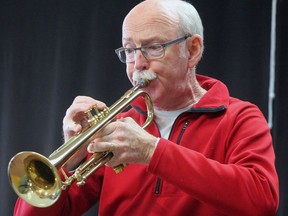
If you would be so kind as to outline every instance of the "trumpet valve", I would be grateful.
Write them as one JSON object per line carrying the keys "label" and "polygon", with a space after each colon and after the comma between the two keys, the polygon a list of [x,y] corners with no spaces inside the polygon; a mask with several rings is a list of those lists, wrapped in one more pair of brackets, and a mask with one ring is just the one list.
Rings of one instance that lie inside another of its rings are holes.
{"label": "trumpet valve", "polygon": [[106,107],[101,111],[98,109],[96,105],[94,106],[90,109],[86,111],[87,116],[88,120],[88,124],[91,126],[95,124],[105,117],[109,114],[109,109],[110,108]]}

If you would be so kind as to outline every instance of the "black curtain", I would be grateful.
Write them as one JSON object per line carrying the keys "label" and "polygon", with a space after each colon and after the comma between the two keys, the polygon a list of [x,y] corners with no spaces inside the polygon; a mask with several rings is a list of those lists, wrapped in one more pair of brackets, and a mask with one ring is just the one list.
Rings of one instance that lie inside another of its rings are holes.
{"label": "black curtain", "polygon": [[[0,143],[1,166],[0,187],[1,194],[0,205],[3,215],[12,215],[14,206],[17,196],[11,188],[7,175],[7,166],[11,157],[20,151],[35,151],[47,156],[63,143],[62,134],[62,120],[67,109],[76,95],[88,95],[103,101],[110,105],[116,100],[131,86],[126,76],[125,65],[119,62],[113,50],[121,46],[121,29],[122,21],[127,13],[139,0],[123,0],[119,1],[111,0],[102,1],[88,0],[28,0],[24,1],[6,0],[0,0]],[[205,30],[205,49],[204,56],[197,69],[197,73],[211,76],[219,79],[226,83],[230,89],[231,95],[257,104],[268,119],[268,100],[270,53],[271,10],[272,0],[224,0],[220,1],[208,0],[191,0],[201,15]],[[288,214],[287,199],[287,180],[288,176],[287,167],[287,143],[288,101],[286,97],[288,80],[286,73],[288,68],[287,61],[288,52],[287,35],[288,26],[287,11],[287,1],[278,0],[277,9],[276,84],[274,105],[272,134],[277,158],[276,163],[280,181],[280,193],[281,197],[278,215],[284,216]],[[87,215],[97,215],[97,207],[88,212]]]}

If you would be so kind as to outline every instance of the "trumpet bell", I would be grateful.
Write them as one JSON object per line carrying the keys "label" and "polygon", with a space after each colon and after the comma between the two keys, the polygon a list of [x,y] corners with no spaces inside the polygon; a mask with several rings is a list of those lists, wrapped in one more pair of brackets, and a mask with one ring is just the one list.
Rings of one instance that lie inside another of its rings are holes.
{"label": "trumpet bell", "polygon": [[30,203],[37,207],[46,207],[51,205],[57,201],[61,192],[61,179],[55,166],[53,166],[49,160],[45,157],[35,152],[21,152],[17,154],[10,160],[8,172],[9,179],[12,186],[17,195],[27,202]]}

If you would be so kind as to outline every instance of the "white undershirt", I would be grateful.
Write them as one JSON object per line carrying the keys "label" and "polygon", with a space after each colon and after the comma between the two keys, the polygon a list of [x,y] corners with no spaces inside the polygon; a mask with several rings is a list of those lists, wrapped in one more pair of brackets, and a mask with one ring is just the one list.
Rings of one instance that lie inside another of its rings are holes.
{"label": "white undershirt", "polygon": [[159,128],[161,136],[162,137],[166,139],[168,139],[173,124],[177,117],[182,113],[190,109],[192,105],[190,105],[186,107],[178,110],[168,111],[166,111],[155,109],[154,108],[155,120]]}

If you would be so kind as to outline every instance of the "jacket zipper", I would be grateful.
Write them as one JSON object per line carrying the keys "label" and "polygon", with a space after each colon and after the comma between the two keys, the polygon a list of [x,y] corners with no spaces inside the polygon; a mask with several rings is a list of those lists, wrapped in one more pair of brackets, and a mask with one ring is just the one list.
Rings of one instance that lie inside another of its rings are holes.
{"label": "jacket zipper", "polygon": [[158,176],[156,184],[155,191],[154,190],[155,195],[159,195],[161,191],[161,187],[162,183],[161,177],[160,179]]}
{"label": "jacket zipper", "polygon": [[177,140],[177,144],[180,144],[180,142],[186,129],[190,123],[190,121],[186,121],[183,127]]}
{"label": "jacket zipper", "polygon": [[[154,193],[155,195],[159,195],[161,192],[162,181],[161,178],[158,177],[157,180],[155,189]],[[180,144],[180,142],[186,129],[190,123],[190,121],[186,121],[183,127],[177,140],[177,144]]]}

